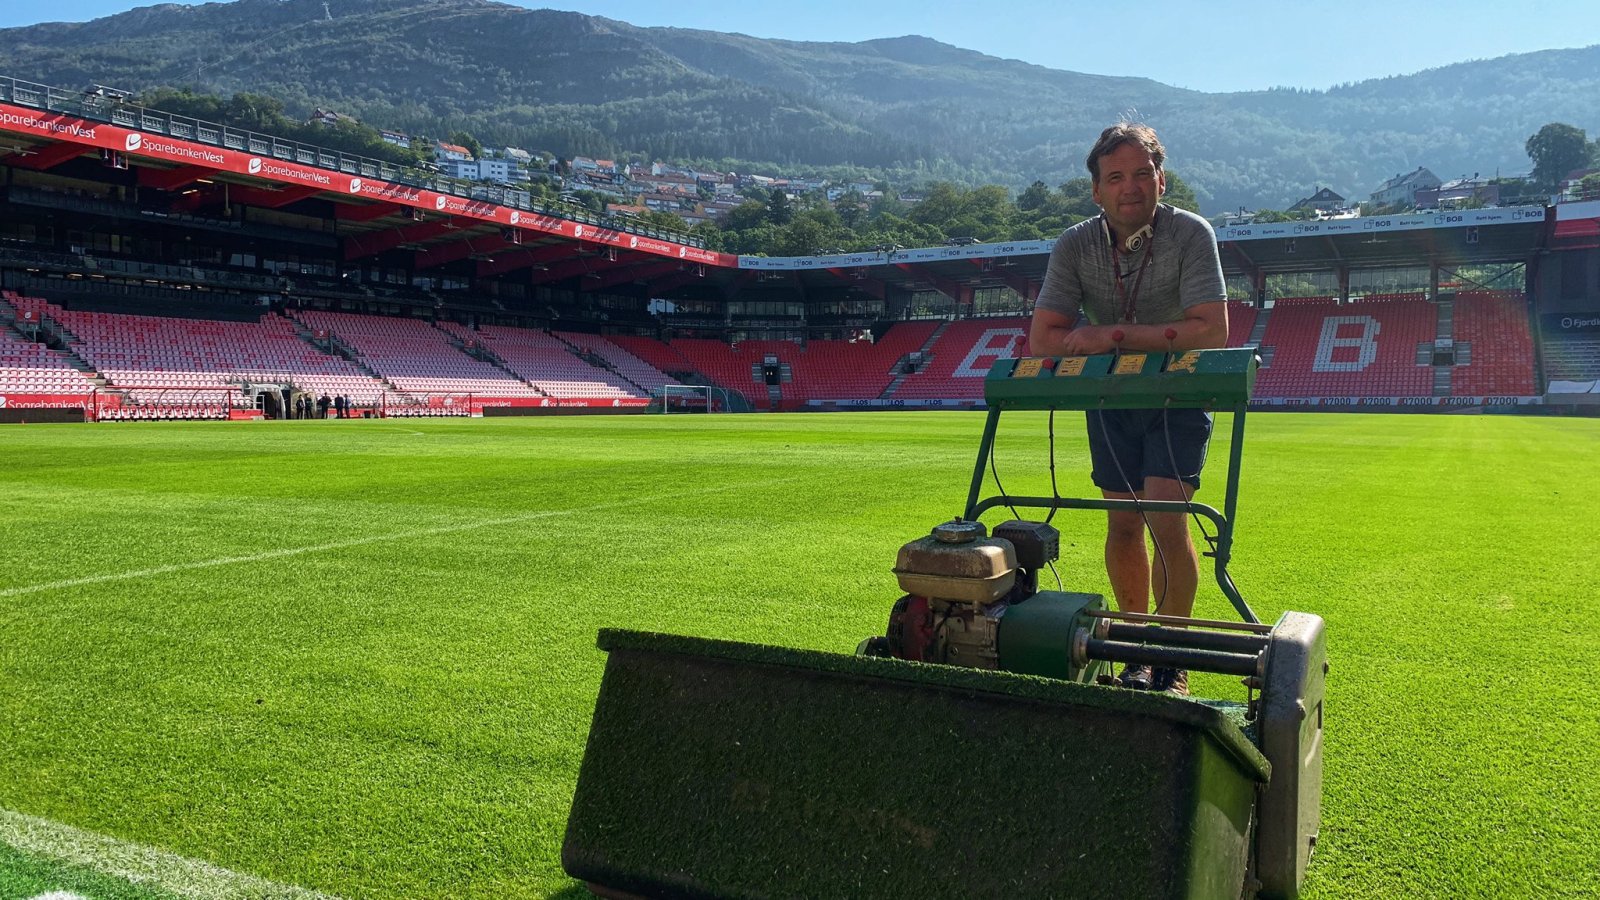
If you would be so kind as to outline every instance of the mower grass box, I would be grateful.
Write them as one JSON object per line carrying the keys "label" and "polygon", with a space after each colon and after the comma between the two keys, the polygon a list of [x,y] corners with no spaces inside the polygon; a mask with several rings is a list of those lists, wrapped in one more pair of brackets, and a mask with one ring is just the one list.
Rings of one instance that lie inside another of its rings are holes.
{"label": "mower grass box", "polygon": [[1252,804],[1269,774],[1266,760],[1222,710],[1176,698],[999,672],[611,630],[598,639],[609,655],[562,853],[567,872],[599,888],[653,897],[1054,897],[1238,898],[1247,863]]}

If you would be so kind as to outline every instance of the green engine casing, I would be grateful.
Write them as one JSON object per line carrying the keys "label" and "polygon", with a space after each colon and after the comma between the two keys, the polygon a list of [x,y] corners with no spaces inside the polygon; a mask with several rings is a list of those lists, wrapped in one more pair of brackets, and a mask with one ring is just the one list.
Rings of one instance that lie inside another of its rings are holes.
{"label": "green engine casing", "polygon": [[1104,609],[1103,595],[1075,592],[1039,591],[1025,601],[1009,606],[1002,617],[997,639],[999,666],[1005,671],[1090,684],[1108,665],[1102,661],[1090,661],[1086,667],[1074,666],[1071,650],[1072,637],[1080,627],[1091,627],[1092,619],[1085,613]]}

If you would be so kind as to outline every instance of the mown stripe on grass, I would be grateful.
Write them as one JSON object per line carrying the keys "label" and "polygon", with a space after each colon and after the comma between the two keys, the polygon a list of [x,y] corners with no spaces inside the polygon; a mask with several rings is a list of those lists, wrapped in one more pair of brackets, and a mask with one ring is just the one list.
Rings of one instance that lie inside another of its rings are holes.
{"label": "mown stripe on grass", "polygon": [[389,541],[438,536],[480,529],[514,525],[542,519],[591,513],[707,494],[766,487],[797,480],[792,477],[751,482],[728,483],[697,488],[691,491],[661,493],[561,510],[545,510],[505,517],[354,538],[345,540],[265,551],[258,553],[163,565],[124,572],[95,575],[44,583],[0,589],[0,599],[94,584],[152,577],[181,572],[245,563],[253,563],[305,554],[339,550]]}
{"label": "mown stripe on grass", "polygon": [[293,886],[280,884],[158,849],[125,841],[10,810],[0,809],[0,842],[22,852],[44,857],[182,897],[251,900],[331,900],[333,896]]}

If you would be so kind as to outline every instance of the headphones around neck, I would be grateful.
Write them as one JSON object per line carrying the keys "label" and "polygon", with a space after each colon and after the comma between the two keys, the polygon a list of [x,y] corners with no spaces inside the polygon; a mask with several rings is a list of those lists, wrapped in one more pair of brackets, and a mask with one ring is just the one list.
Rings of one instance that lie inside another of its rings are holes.
{"label": "headphones around neck", "polygon": [[[1138,252],[1153,237],[1153,220],[1152,223],[1143,227],[1124,239],[1121,248],[1122,252],[1130,254]],[[1102,213],[1100,219],[1104,236],[1108,246],[1115,246],[1106,216]]]}

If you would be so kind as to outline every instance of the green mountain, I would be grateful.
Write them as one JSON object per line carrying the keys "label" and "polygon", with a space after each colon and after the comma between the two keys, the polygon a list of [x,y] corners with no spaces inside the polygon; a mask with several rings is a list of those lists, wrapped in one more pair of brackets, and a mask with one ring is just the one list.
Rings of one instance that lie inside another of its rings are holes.
{"label": "green mountain", "polygon": [[1281,208],[1325,185],[1352,199],[1363,199],[1385,179],[1423,164],[1445,179],[1475,172],[1524,173],[1531,167],[1522,145],[1542,125],[1556,120],[1600,131],[1600,46],[1507,56],[1317,91],[1288,90],[1211,94],[1170,87],[1148,79],[1081,74],[992,57],[918,37],[843,43],[790,42],[697,30],[640,27],[602,18],[474,0],[240,0],[196,6],[156,5],[85,23],[56,23],[0,30],[9,52],[2,75],[63,87],[102,83],[135,91],[169,85],[224,95],[245,91],[275,95],[295,113],[328,106],[377,126],[439,136],[466,129],[484,141],[558,153],[771,163],[791,172],[833,166],[862,167],[908,181],[939,178],[1022,187],[1038,179],[1054,185],[1083,174],[1082,158],[1098,129],[1130,111],[1158,128],[1169,148],[1170,167],[1192,185],[1207,213],[1243,206]]}

